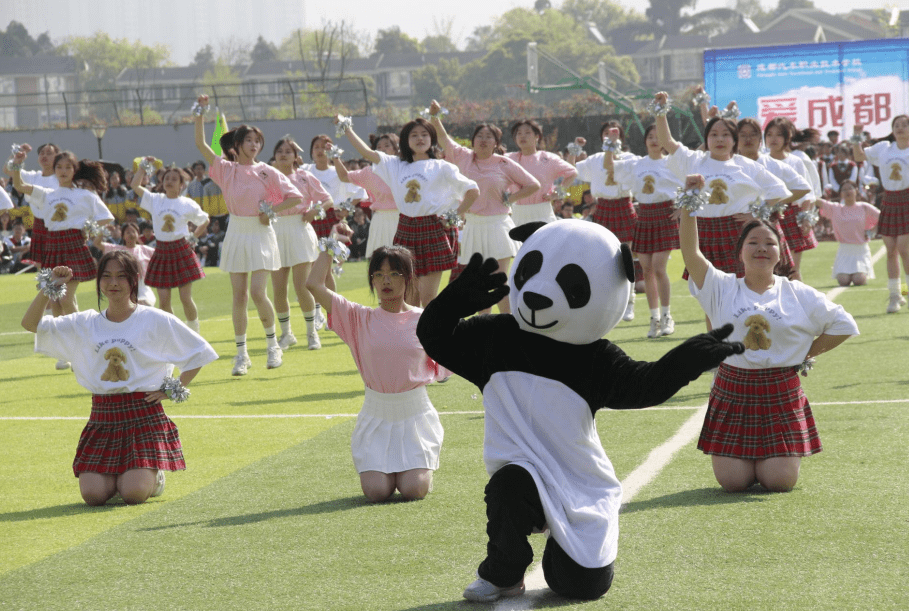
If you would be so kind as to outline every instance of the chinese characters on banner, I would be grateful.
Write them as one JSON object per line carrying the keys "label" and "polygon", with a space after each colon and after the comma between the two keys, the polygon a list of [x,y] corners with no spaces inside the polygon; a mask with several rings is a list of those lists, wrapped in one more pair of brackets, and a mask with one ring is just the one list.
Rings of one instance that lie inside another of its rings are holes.
{"label": "chinese characters on banner", "polygon": [[[758,117],[763,127],[774,117],[781,116],[788,118],[799,127],[811,127],[823,132],[827,130],[840,130],[845,126],[843,97],[838,95],[830,95],[824,98],[801,98],[792,96],[780,97],[766,97],[758,98]],[[894,115],[891,92],[858,93],[851,96],[849,125],[873,126],[879,124],[888,124]]]}

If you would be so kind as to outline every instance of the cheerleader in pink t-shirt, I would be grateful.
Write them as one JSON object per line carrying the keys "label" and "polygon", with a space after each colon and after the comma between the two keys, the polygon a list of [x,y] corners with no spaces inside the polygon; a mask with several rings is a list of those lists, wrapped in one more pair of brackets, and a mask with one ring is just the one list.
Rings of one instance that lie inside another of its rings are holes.
{"label": "cheerleader in pink t-shirt", "polygon": [[306,285],[329,315],[328,324],[348,346],[365,384],[365,397],[351,440],[351,449],[363,492],[371,502],[386,501],[397,488],[407,500],[422,500],[431,489],[433,471],[439,468],[439,456],[444,432],[437,413],[427,395],[426,386],[434,381],[447,379],[451,373],[427,356],[416,335],[416,329],[422,310],[404,302],[408,285],[414,281],[414,262],[410,251],[401,246],[379,247],[370,258],[368,272],[371,292],[379,297],[379,307],[371,308],[351,302],[326,287],[324,282],[325,272],[332,264],[328,253],[320,252]]}
{"label": "cheerleader in pink t-shirt", "polygon": [[[220,140],[224,156],[216,156],[205,140],[203,114],[196,114],[195,119],[195,144],[209,165],[211,179],[221,188],[230,217],[225,238],[221,246],[221,259],[219,267],[230,274],[232,293],[232,314],[237,353],[234,359],[232,374],[237,376],[246,375],[251,364],[246,344],[248,299],[251,295],[266,334],[267,344],[267,369],[280,367],[282,363],[282,352],[275,333],[275,311],[266,291],[270,272],[280,269],[281,265],[276,235],[267,214],[260,208],[264,202],[276,213],[302,204],[302,195],[286,176],[271,166],[255,161],[264,144],[264,138],[259,128],[242,125],[225,133]],[[202,95],[196,100],[200,107],[207,107],[209,97]]]}
{"label": "cheerleader in pink t-shirt", "polygon": [[516,226],[535,221],[550,222],[556,220],[551,201],[562,198],[554,184],[559,180],[561,189],[567,189],[579,174],[572,165],[557,155],[538,149],[543,139],[542,129],[533,119],[525,119],[517,122],[511,127],[511,135],[520,150],[516,152],[510,152],[505,155],[515,161],[540,182],[540,190],[529,197],[516,202],[512,209],[512,218]]}
{"label": "cheerleader in pink t-shirt", "polygon": [[858,188],[854,181],[846,179],[839,184],[840,202],[817,200],[820,215],[831,220],[835,237],[839,245],[833,268],[832,276],[837,280],[840,286],[865,285],[867,280],[875,278],[870,249],[866,232],[876,227],[881,212],[868,202],[857,202]]}

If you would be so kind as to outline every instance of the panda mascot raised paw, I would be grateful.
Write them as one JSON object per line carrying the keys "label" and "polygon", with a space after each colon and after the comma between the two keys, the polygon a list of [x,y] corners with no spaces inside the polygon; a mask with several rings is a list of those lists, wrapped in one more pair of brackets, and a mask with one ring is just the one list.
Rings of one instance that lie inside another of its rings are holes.
{"label": "panda mascot raised paw", "polygon": [[[478,567],[478,579],[463,592],[466,599],[487,602],[524,593],[524,573],[534,558],[528,535],[550,529],[542,563],[546,582],[553,591],[568,598],[596,599],[610,589],[617,550],[621,486],[597,434],[594,416],[598,408],[631,409],[658,405],[730,355],[744,351],[742,344],[722,341],[733,331],[731,325],[692,337],[654,362],[635,361],[603,336],[619,322],[625,310],[634,277],[631,253],[611,232],[598,224],[577,220],[561,220],[550,224],[534,223],[512,229],[511,238],[523,242],[509,274],[497,273],[497,262],[475,253],[464,271],[425,308],[416,332],[428,356],[481,388],[485,413],[484,461],[490,478],[484,493],[487,509],[487,556]],[[513,314],[470,316],[499,302],[507,294]]]}

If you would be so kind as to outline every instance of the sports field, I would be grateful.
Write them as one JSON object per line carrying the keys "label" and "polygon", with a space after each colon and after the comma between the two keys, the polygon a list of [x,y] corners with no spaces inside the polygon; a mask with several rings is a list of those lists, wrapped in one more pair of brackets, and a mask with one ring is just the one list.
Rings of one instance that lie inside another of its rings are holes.
{"label": "sports field", "polygon": [[[348,350],[332,332],[322,331],[323,350],[310,352],[301,344],[285,352],[282,368],[265,370],[265,340],[254,311],[250,312],[251,373],[242,379],[229,376],[234,349],[228,277],[213,268],[194,288],[204,334],[222,357],[200,371],[188,403],[164,406],[180,429],[188,469],[169,475],[164,495],[138,507],[118,503],[95,509],[82,504],[71,468],[76,442],[90,410],[90,397],[69,372],[55,372],[53,359],[33,354],[31,337],[18,324],[34,293],[34,276],[0,276],[0,457],[0,609],[263,609],[375,610],[516,609],[908,609],[909,593],[909,310],[888,316],[884,260],[879,259],[873,284],[836,293],[834,299],[855,316],[862,333],[821,359],[804,382],[825,450],[804,460],[799,484],[791,494],[770,494],[756,487],[743,494],[723,494],[714,480],[709,459],[695,448],[711,376],[704,375],[663,406],[641,411],[601,411],[596,418],[604,446],[626,488],[613,589],[600,600],[588,603],[560,600],[547,590],[534,563],[527,575],[528,594],[499,605],[471,605],[460,597],[485,553],[483,418],[480,391],[458,377],[428,390],[445,426],[445,440],[433,492],[424,501],[371,505],[363,499],[348,445],[363,389]],[[620,324],[608,337],[636,359],[652,360],[703,328],[703,314],[681,280],[672,283],[676,334],[648,341],[646,300],[638,296],[636,320]],[[826,242],[803,258],[805,280],[825,293],[835,288],[829,272],[837,245]],[[353,301],[375,305],[366,288],[364,263],[346,264],[338,289]],[[93,285],[84,284],[78,294],[81,308],[97,307]],[[298,308],[293,314],[294,329],[305,345],[304,320]],[[680,278],[681,257],[675,252],[669,266],[671,277]],[[534,536],[538,561],[544,539]]]}

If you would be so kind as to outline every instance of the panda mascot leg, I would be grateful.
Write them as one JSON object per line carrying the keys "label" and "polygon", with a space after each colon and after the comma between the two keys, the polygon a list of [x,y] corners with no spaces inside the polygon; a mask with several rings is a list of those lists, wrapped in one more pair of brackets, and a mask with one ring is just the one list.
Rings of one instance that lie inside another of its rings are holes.
{"label": "panda mascot leg", "polygon": [[[528,539],[533,532],[543,530],[546,525],[544,510],[533,477],[521,466],[509,464],[493,474],[485,489],[485,500],[487,507],[487,557],[478,567],[478,576],[502,590],[502,595],[517,595],[523,592],[523,579],[527,568],[533,560],[533,551]],[[547,542],[542,563],[545,579],[551,590],[564,597],[578,599],[596,599],[607,592],[613,580],[613,564],[597,568],[587,568],[580,565],[567,555],[554,538],[550,537]]]}

